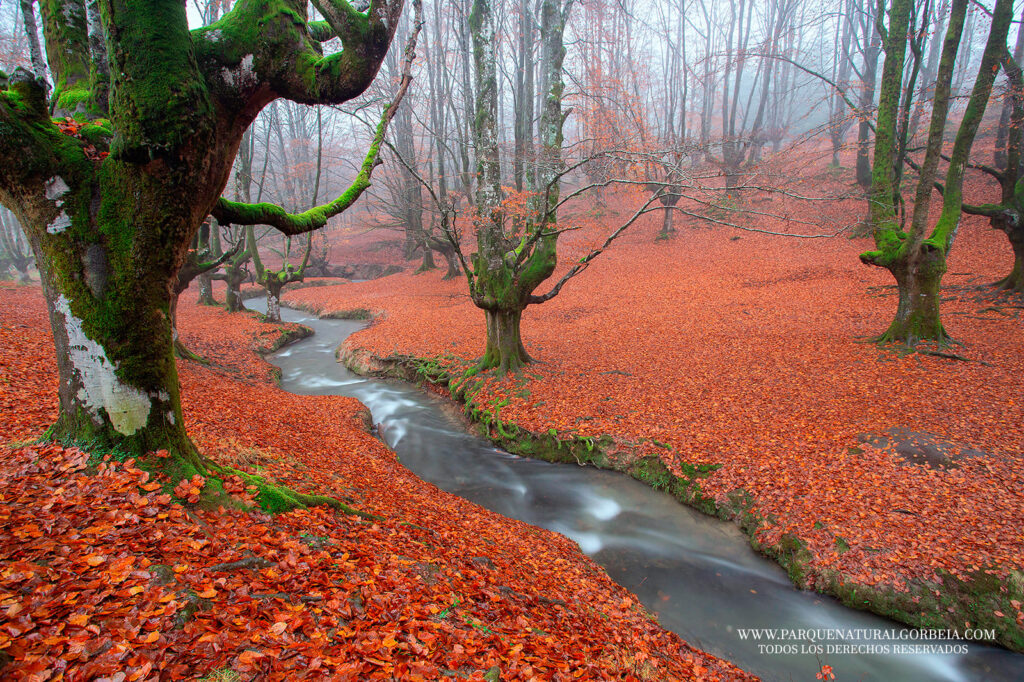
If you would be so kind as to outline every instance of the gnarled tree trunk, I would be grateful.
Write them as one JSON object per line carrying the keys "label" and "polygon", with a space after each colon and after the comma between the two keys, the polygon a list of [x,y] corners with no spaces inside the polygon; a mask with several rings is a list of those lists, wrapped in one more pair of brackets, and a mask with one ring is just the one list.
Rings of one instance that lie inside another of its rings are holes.
{"label": "gnarled tree trunk", "polygon": [[[176,278],[201,222],[217,207],[243,225],[245,217],[261,223],[274,222],[294,234],[316,229],[349,205],[369,183],[366,170],[377,159],[375,150],[350,193],[308,215],[290,216],[278,207],[237,205],[220,198],[243,132],[262,107],[278,96],[306,103],[344,103],[370,85],[389,45],[402,5],[401,0],[374,0],[371,13],[356,16],[349,4],[327,0],[317,4],[327,21],[305,24],[306,2],[273,3],[240,0],[216,27],[189,31],[184,3],[166,0],[101,0],[100,13],[110,67],[109,120],[83,127],[79,137],[63,133],[53,124],[44,85],[23,69],[11,76],[9,90],[0,91],[0,201],[14,211],[26,232],[40,269],[59,362],[59,415],[50,435],[136,455],[163,449],[168,454],[153,466],[175,479],[208,471],[184,430],[173,349],[172,296]],[[99,88],[90,79],[84,0],[42,2],[47,55],[59,90],[55,104],[58,111],[82,103],[95,110]],[[325,56],[318,41],[340,36],[345,50]]]}

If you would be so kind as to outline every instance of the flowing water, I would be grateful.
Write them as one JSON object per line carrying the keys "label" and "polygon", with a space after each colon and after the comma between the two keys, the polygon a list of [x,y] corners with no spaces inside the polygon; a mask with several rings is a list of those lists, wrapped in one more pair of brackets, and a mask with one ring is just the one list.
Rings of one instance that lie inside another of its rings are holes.
{"label": "flowing water", "polygon": [[[832,665],[839,682],[854,680],[1024,680],[1024,656],[973,642],[950,642],[910,638],[914,632],[871,614],[848,609],[833,599],[795,589],[780,567],[753,552],[744,536],[733,525],[702,514],[619,473],[516,457],[469,433],[443,400],[407,383],[358,377],[335,360],[335,350],[344,338],[366,325],[361,322],[319,319],[298,311],[282,310],[284,319],[310,326],[316,334],[283,349],[268,359],[282,369],[281,388],[299,394],[347,395],[357,398],[370,409],[381,437],[420,478],[506,516],[556,531],[576,541],[613,579],[636,594],[662,625],[692,644],[770,680],[814,680],[823,663]],[[811,633],[788,632],[786,641],[759,639],[751,632],[758,629],[815,631]],[[899,647],[947,646],[942,652],[966,649],[966,653],[924,653]],[[866,630],[866,637],[851,640],[849,630]]]}

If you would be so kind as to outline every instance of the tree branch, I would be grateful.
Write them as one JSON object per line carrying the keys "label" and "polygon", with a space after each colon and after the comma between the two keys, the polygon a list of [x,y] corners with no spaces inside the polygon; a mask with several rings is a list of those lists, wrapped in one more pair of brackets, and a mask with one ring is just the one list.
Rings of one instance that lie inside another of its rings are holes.
{"label": "tree branch", "polygon": [[415,10],[414,25],[405,48],[401,80],[400,84],[392,100],[382,113],[369,149],[358,174],[350,186],[333,201],[299,213],[290,213],[280,206],[269,203],[248,204],[220,198],[212,211],[213,215],[223,224],[249,225],[266,224],[289,236],[310,232],[326,225],[328,220],[349,208],[369,186],[373,170],[380,163],[379,154],[390,122],[394,116],[412,80],[411,69],[415,55],[416,41],[422,26],[422,0],[412,0]]}
{"label": "tree branch", "polygon": [[577,275],[583,272],[595,258],[599,255],[619,236],[641,216],[648,211],[649,206],[660,197],[656,194],[650,197],[628,220],[617,228],[605,241],[599,248],[593,250],[579,261],[555,284],[551,290],[541,296],[531,295],[527,301],[531,304],[540,304],[557,296],[564,284]]}

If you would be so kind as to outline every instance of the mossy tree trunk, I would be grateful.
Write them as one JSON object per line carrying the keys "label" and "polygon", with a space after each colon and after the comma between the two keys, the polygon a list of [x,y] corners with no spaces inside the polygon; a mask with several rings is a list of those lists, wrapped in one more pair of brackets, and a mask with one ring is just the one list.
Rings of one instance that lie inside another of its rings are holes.
{"label": "mossy tree trunk", "polygon": [[46,77],[46,67],[41,46],[38,37],[38,30],[34,7],[34,0],[19,0],[25,32],[28,40],[30,58],[33,74],[37,79],[45,81]]}
{"label": "mossy tree trunk", "polygon": [[[215,25],[189,32],[185,6],[180,0],[101,0],[100,12],[110,66],[109,123],[86,125],[77,136],[64,134],[53,124],[44,85],[25,70],[15,71],[8,90],[0,92],[0,201],[14,212],[26,232],[40,268],[58,357],[60,413],[50,435],[138,454],[164,449],[170,454],[155,464],[174,479],[208,470],[184,430],[172,338],[172,298],[176,277],[201,222],[216,208],[240,225],[272,213],[279,229],[296,234],[316,229],[355,200],[368,183],[368,173],[360,173],[360,186],[311,214],[291,215],[272,205],[249,206],[220,199],[243,133],[263,106],[279,96],[307,104],[338,104],[358,95],[371,83],[389,45],[403,2],[373,1],[365,14],[338,0],[317,3],[327,21],[306,24],[307,3],[242,0]],[[63,95],[88,83],[89,63],[83,2],[47,0],[43,3],[49,61]],[[324,56],[318,41],[340,36],[344,50]],[[387,120],[383,119],[365,167],[372,167]]]}
{"label": "mossy tree trunk", "polygon": [[487,328],[487,341],[484,356],[481,361],[481,366],[497,368],[499,374],[515,371],[532,361],[521,340],[520,325],[523,310],[501,309],[494,311],[484,311]]}
{"label": "mossy tree trunk", "polygon": [[[950,99],[951,83],[967,8],[967,0],[954,0],[939,65],[925,157],[918,171],[919,179],[909,231],[903,231],[897,223],[892,204],[892,164],[894,120],[883,119],[883,109],[880,105],[873,173],[871,212],[876,248],[859,256],[864,263],[889,269],[896,280],[899,292],[897,315],[887,331],[878,340],[912,345],[926,339],[941,344],[948,342],[939,314],[941,280],[946,270],[946,260],[958,229],[961,215],[963,177],[972,145],[985,110],[995,77],[1006,52],[1006,38],[1012,16],[1012,0],[997,0],[986,46],[969,102],[960,124],[951,154],[944,186],[942,212],[929,236],[927,232],[929,206],[942,147]],[[887,81],[891,59],[899,59],[898,68],[902,68],[902,55],[894,42],[906,41],[903,19],[909,12],[909,0],[896,0],[891,8],[882,91],[883,102],[894,95],[893,83]]]}
{"label": "mossy tree trunk", "polygon": [[901,261],[893,264],[889,269],[897,282],[898,298],[897,312],[888,329],[878,340],[882,342],[900,342],[912,346],[920,340],[931,340],[943,343],[947,341],[946,333],[941,322],[939,304],[942,278],[946,271],[945,256],[938,250],[932,249],[919,254],[917,262]]}
{"label": "mossy tree trunk", "polygon": [[1018,212],[1013,224],[1006,223],[1004,230],[1009,240],[1014,256],[1014,262],[1011,272],[993,285],[999,290],[1008,291],[1024,295],[1024,226],[1021,222],[1020,216],[1024,216],[1024,212]]}
{"label": "mossy tree trunk", "polygon": [[897,123],[907,43],[907,36],[912,0],[892,0],[889,12],[889,20],[884,48],[885,57],[881,77],[881,88],[878,105],[869,197],[869,224],[877,231],[883,227],[895,226],[896,217],[894,198],[897,191],[893,166],[896,150]]}
{"label": "mossy tree trunk", "polygon": [[90,88],[90,52],[86,6],[84,0],[40,0],[39,4],[43,27],[47,59],[55,84],[53,96],[53,110],[58,117],[89,109],[92,92]]}
{"label": "mossy tree trunk", "polygon": [[470,17],[477,96],[473,130],[477,159],[476,223],[478,251],[471,256],[472,267],[466,269],[472,301],[485,312],[487,339],[485,352],[474,371],[497,369],[499,374],[516,370],[531,360],[522,343],[520,329],[522,313],[529,303],[537,302],[532,293],[554,270],[557,263],[555,217],[559,194],[563,116],[561,106],[563,86],[562,69],[565,53],[562,37],[566,18],[558,1],[545,0],[541,7],[542,67],[546,89],[540,124],[541,148],[537,171],[539,199],[534,214],[523,220],[510,220],[503,211],[497,127],[497,94],[495,17],[489,0],[474,0]]}
{"label": "mossy tree trunk", "polygon": [[995,150],[996,168],[981,165],[977,167],[995,178],[1001,188],[1001,199],[999,204],[963,205],[964,213],[988,217],[993,228],[1002,231],[1007,235],[1014,257],[1014,263],[1008,275],[992,284],[998,290],[1024,294],[1024,181],[1021,177],[1022,146],[1024,146],[1024,76],[1018,59],[1024,52],[1024,30],[1018,38],[1014,54],[1004,53],[1002,63],[1009,82]]}

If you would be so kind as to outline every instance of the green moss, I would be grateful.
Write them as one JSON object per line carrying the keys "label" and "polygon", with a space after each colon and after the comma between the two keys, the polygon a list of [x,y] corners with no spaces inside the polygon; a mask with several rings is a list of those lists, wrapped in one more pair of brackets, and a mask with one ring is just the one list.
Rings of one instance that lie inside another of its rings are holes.
{"label": "green moss", "polygon": [[110,54],[113,79],[110,101],[110,108],[116,134],[111,146],[111,156],[145,163],[164,154],[173,154],[185,144],[202,144],[212,137],[215,118],[213,106],[205,81],[198,73],[183,3],[148,4],[121,0],[112,0],[113,11],[104,14],[112,32],[117,34],[117,49]]}
{"label": "green moss", "polygon": [[[680,464],[682,476],[674,476],[658,456],[644,456],[627,464],[603,454],[617,444],[608,436],[597,439],[572,437],[561,438],[554,428],[539,435],[516,426],[514,435],[504,430],[516,425],[504,425],[499,429],[485,429],[483,435],[514,454],[555,462],[591,465],[621,471],[707,514],[735,522],[749,538],[752,548],[775,561],[786,570],[792,582],[801,588],[810,587],[838,598],[847,606],[867,610],[903,623],[926,628],[963,629],[968,621],[970,626],[996,630],[996,642],[1016,651],[1024,651],[1024,632],[1011,620],[1015,611],[1010,600],[1024,601],[1024,573],[1014,572],[1008,581],[999,580],[993,569],[976,571],[964,582],[944,573],[940,583],[912,582],[907,592],[897,592],[890,588],[851,583],[834,571],[821,570],[812,565],[812,556],[804,540],[791,532],[772,545],[758,540],[758,531],[772,522],[754,510],[754,499],[747,490],[731,491],[722,504],[702,493],[701,482],[722,466]],[[471,398],[483,382],[466,389],[466,378],[439,369],[432,379],[439,383],[447,383],[453,398],[464,403],[467,415],[478,421],[487,420],[496,425],[494,412],[478,407]],[[419,383],[430,379],[420,369],[440,366],[434,361],[409,358],[389,358],[377,374]],[[850,549],[847,541],[837,535],[835,542],[839,552]],[[1011,616],[1006,618],[995,617],[994,610]],[[358,372],[366,368],[349,365],[350,369]]]}
{"label": "green moss", "polygon": [[333,497],[302,493],[281,485],[269,481],[259,476],[228,467],[213,465],[217,472],[223,475],[236,475],[248,484],[257,487],[256,500],[263,509],[270,513],[280,513],[290,511],[295,509],[323,505],[329,506],[345,513],[373,520],[382,520],[382,517],[358,510]]}
{"label": "green moss", "polygon": [[304,326],[291,329],[281,329],[279,335],[271,344],[267,352],[273,352],[278,350],[289,344],[299,340],[313,335],[313,330]]}
{"label": "green moss", "polygon": [[87,83],[90,76],[88,38],[85,8],[84,3],[71,3],[60,0],[40,0],[39,5],[42,18],[46,57],[55,81],[55,93],[76,88],[81,84]]}
{"label": "green moss", "polygon": [[87,123],[80,128],[79,134],[84,140],[102,150],[108,146],[113,135],[109,120],[105,119],[97,119],[97,120]]}
{"label": "green moss", "polygon": [[55,106],[56,110],[74,113],[82,106],[88,111],[90,107],[92,92],[85,84],[81,84],[74,87],[62,90],[55,90],[54,95]]}

